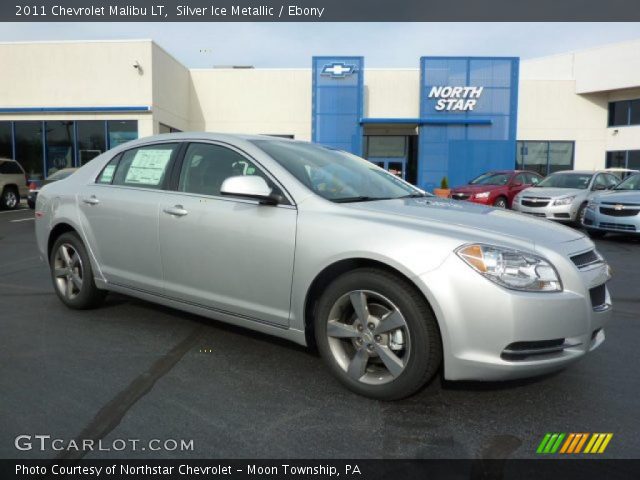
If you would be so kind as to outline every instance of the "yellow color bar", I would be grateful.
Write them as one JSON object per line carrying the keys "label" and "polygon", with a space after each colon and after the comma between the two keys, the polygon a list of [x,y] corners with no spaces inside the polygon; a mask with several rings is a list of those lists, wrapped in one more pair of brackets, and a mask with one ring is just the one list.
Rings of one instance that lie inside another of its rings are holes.
{"label": "yellow color bar", "polygon": [[600,447],[600,448],[597,453],[601,454],[602,453],[604,452],[608,444],[612,438],[613,434],[611,433],[607,433],[609,434],[604,434],[602,435],[606,435],[604,440]]}
{"label": "yellow color bar", "polygon": [[584,453],[591,453],[591,451],[592,447],[598,438],[599,436],[599,434],[592,434],[592,435],[584,451]]}

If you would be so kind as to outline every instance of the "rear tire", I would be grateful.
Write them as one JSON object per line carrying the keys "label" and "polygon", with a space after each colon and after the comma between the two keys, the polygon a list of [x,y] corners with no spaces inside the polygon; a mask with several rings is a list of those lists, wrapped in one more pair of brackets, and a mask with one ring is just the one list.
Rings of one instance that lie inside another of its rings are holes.
{"label": "rear tire", "polygon": [[412,395],[420,389],[435,375],[442,361],[442,344],[436,320],[429,306],[419,291],[407,280],[386,271],[372,268],[361,268],[343,274],[331,283],[320,297],[314,318],[315,334],[318,349],[325,362],[340,382],[354,392],[367,397],[383,400],[396,400]]}
{"label": "rear tire", "polygon": [[55,242],[51,251],[50,262],[51,276],[56,294],[65,305],[73,309],[88,309],[97,307],[102,303],[106,295],[106,291],[98,289],[95,284],[90,260],[80,237],[74,232],[68,232],[61,235]]}
{"label": "rear tire", "polygon": [[8,186],[4,188],[4,189],[0,198],[0,209],[5,210],[14,210],[19,206],[20,202],[20,198],[18,190],[12,186]]}

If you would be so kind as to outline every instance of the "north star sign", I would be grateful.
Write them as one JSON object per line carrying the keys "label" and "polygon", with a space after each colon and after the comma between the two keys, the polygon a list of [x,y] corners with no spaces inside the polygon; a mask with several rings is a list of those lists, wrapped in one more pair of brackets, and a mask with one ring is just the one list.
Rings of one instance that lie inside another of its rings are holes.
{"label": "north star sign", "polygon": [[430,91],[428,97],[437,99],[435,107],[435,111],[473,111],[483,91],[484,87],[468,86],[432,86]]}

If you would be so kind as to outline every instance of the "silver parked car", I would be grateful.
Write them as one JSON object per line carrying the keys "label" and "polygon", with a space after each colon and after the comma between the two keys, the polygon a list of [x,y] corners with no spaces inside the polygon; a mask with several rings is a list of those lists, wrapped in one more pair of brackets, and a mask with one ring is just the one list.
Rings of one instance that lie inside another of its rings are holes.
{"label": "silver parked car", "polygon": [[610,232],[640,234],[640,173],[628,177],[611,191],[605,192],[592,198],[587,207],[583,221],[583,225],[591,237],[599,238]]}
{"label": "silver parked car", "polygon": [[494,208],[435,198],[357,156],[314,144],[267,137],[179,133],[133,141],[101,155],[68,178],[43,187],[36,203],[36,229],[39,251],[49,263],[56,294],[68,307],[81,309],[97,306],[107,291],[118,292],[282,337],[304,345],[315,343],[328,366],[345,385],[364,396],[394,400],[412,394],[432,378],[443,363],[445,379],[499,380],[535,375],[562,368],[602,344],[612,302],[605,284],[610,277],[607,265],[584,234],[559,225]]}
{"label": "silver parked car", "polygon": [[620,182],[620,178],[613,174],[603,171],[560,171],[552,174],[536,185],[522,191],[514,198],[513,209],[520,212],[557,221],[580,224],[589,200],[594,195],[608,189],[612,188]]}

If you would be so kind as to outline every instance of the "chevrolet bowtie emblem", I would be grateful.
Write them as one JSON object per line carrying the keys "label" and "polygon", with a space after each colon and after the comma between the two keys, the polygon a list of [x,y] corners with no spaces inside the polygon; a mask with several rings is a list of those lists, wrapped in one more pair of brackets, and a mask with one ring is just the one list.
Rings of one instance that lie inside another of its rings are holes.
{"label": "chevrolet bowtie emblem", "polygon": [[322,69],[321,74],[330,76],[334,78],[343,78],[348,75],[352,75],[356,70],[356,66],[343,63],[339,62],[324,65]]}
{"label": "chevrolet bowtie emblem", "polygon": [[620,204],[616,204],[614,207],[614,208],[616,211],[620,211],[624,209],[624,206]]}

